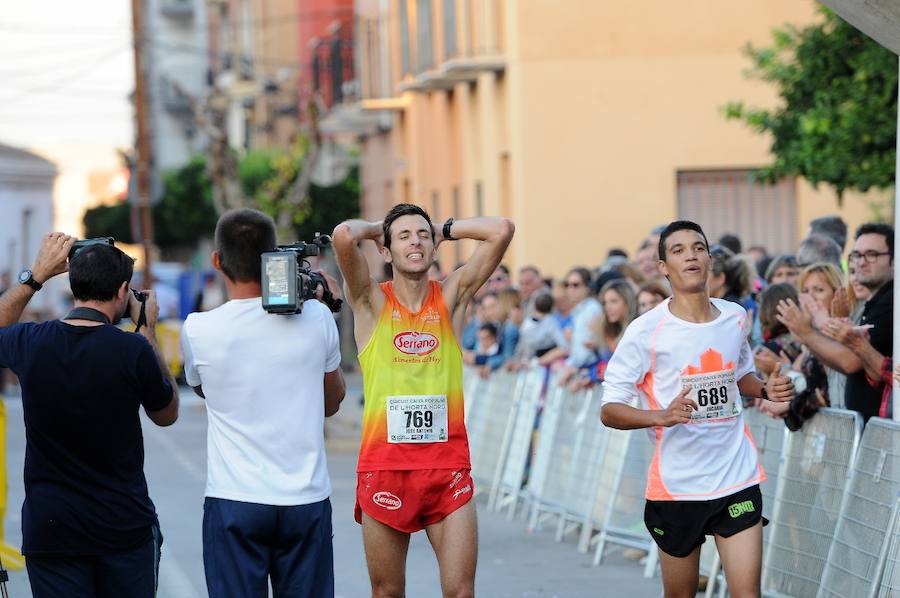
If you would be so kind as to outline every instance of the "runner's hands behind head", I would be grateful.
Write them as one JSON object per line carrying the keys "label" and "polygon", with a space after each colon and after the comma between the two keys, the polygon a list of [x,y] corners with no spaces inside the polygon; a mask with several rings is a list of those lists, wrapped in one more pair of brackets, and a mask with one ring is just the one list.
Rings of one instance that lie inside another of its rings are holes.
{"label": "runner's hands behind head", "polygon": [[[144,302],[145,308],[146,327],[151,330],[155,328],[160,310],[155,292],[151,290],[140,291],[146,298]],[[131,320],[137,325],[139,319],[142,302],[138,300],[133,291],[128,293],[129,304],[127,313]]]}
{"label": "runner's hands behind head", "polygon": [[53,232],[45,235],[40,249],[32,267],[32,273],[35,280],[42,284],[54,276],[68,271],[68,258],[70,250],[76,239],[63,233]]}
{"label": "runner's hands behind head", "polygon": [[679,424],[689,423],[692,412],[698,409],[697,403],[688,397],[692,388],[690,385],[686,385],[665,410],[660,412],[660,421],[658,425],[665,427],[670,427]]}

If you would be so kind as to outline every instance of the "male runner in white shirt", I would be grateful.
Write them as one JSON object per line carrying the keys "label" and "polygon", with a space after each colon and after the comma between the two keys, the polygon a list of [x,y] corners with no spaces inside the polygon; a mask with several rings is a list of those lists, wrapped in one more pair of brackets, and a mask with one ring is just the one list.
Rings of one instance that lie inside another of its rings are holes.
{"label": "male runner in white shirt", "polygon": [[741,395],[778,402],[771,410],[782,411],[794,394],[789,377],[771,376],[766,384],[756,377],[748,337],[746,312],[740,305],[708,296],[707,283],[710,260],[707,238],[698,224],[679,220],[668,225],[661,235],[658,246],[660,271],[669,280],[674,295],[630,324],[608,366],[604,384],[602,420],[605,425],[621,429],[647,428],[656,445],[649,472],[646,497],[645,524],[659,547],[666,598],[697,595],[700,547],[708,534],[714,535],[732,597],[759,596],[762,553],[762,500],[758,484],[766,479],[752,438],[743,421]]}

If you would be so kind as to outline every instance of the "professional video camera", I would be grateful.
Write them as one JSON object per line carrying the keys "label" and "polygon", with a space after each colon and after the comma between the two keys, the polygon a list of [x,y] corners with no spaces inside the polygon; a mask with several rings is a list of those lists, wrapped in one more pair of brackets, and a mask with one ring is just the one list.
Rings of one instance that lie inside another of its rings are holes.
{"label": "professional video camera", "polygon": [[300,242],[276,247],[275,251],[263,253],[261,257],[262,273],[262,306],[268,313],[279,314],[296,314],[302,311],[303,302],[310,299],[316,299],[316,291],[321,285],[322,291],[322,300],[332,312],[339,312],[343,301],[333,296],[323,275],[312,271],[306,258],[319,255],[321,250],[331,243],[330,236],[317,233],[311,243]]}

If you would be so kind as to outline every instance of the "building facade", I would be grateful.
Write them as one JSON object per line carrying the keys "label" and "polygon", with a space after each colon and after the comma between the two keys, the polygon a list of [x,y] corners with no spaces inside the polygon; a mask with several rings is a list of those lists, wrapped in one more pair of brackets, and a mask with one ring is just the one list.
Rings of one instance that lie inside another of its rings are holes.
{"label": "building facade", "polygon": [[[22,269],[31,267],[42,242],[43,235],[52,231],[54,221],[53,190],[58,170],[54,164],[35,154],[11,146],[0,144],[0,275],[6,275],[16,284],[16,277]],[[53,312],[59,299],[59,284],[52,280],[45,292],[37,293],[29,305],[29,310],[49,314]]]}
{"label": "building facade", "polygon": [[[787,23],[802,26],[818,19],[814,1],[741,3],[740,9],[710,0],[680,2],[565,0],[357,0],[357,60],[362,99],[357,110],[380,116],[379,125],[362,134],[363,216],[378,220],[395,202],[410,201],[425,206],[435,219],[501,214],[514,218],[518,230],[507,258],[512,267],[531,263],[559,276],[571,265],[598,265],[612,246],[632,252],[653,227],[679,217],[698,219],[712,237],[736,232],[747,245],[763,245],[773,252],[794,252],[811,218],[839,212],[853,227],[870,217],[866,197],[847,195],[840,209],[833,192],[813,189],[801,179],[766,187],[750,182],[750,170],[771,161],[767,139],[723,116],[723,106],[734,99],[765,107],[777,101],[773,87],[744,75],[750,64],[742,50],[746,44],[771,45],[771,29]],[[442,248],[441,260],[451,265],[465,258],[469,247]]]}
{"label": "building facade", "polygon": [[207,12],[204,0],[150,0],[144,3],[145,30],[153,33],[145,41],[145,63],[152,135],[151,140],[155,179],[154,192],[161,193],[160,171],[181,167],[194,155],[202,151],[206,144],[203,133],[196,125],[191,100],[202,98],[205,94],[209,63],[207,49]]}

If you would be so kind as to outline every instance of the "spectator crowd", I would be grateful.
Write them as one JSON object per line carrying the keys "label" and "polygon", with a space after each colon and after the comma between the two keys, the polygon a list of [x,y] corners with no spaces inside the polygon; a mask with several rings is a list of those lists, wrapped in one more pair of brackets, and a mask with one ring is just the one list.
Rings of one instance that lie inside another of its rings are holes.
{"label": "spectator crowd", "polygon": [[[749,338],[758,372],[764,378],[781,371],[794,379],[796,399],[785,405],[759,404],[772,417],[783,418],[790,429],[796,430],[821,407],[845,408],[859,412],[866,422],[871,416],[892,417],[892,337],[894,230],[887,224],[867,223],[860,226],[849,240],[847,224],[838,216],[826,216],[813,220],[795,255],[771,255],[765,246],[744,247],[740,238],[730,234],[710,243],[709,295],[740,304],[747,311]],[[543,275],[535,265],[522,266],[515,276],[502,264],[472,302],[462,341],[465,362],[485,377],[500,369],[515,371],[525,367],[543,366],[558,372],[557,381],[575,391],[602,383],[606,366],[629,323],[667,300],[670,291],[657,266],[660,227],[655,227],[631,257],[624,249],[612,249],[599,267],[574,266],[558,281]],[[442,276],[437,266],[431,275]]]}

